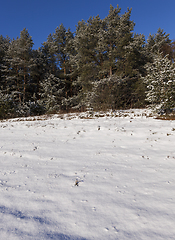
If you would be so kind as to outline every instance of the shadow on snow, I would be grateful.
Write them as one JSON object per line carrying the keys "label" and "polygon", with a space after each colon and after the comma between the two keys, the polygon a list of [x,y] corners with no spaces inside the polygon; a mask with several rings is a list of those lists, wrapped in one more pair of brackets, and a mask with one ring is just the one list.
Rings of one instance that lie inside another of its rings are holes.
{"label": "shadow on snow", "polygon": [[[22,237],[22,240],[24,236],[26,240],[29,239],[33,239],[37,240],[42,239],[46,239],[51,240],[49,239],[58,240],[87,240],[87,239],[79,237],[70,236],[60,233],[49,231],[40,231],[35,235],[27,233],[29,232],[22,231],[14,227],[14,228],[11,227],[6,229],[0,228],[0,232],[5,232],[10,235],[13,234],[16,236]],[[5,207],[6,206],[0,206],[0,213],[6,215],[10,215],[15,218],[18,219],[28,221],[33,221],[40,224],[45,225],[54,225],[56,224],[44,218],[37,216],[30,216],[20,211]],[[0,220],[0,221],[4,221],[2,220]]]}

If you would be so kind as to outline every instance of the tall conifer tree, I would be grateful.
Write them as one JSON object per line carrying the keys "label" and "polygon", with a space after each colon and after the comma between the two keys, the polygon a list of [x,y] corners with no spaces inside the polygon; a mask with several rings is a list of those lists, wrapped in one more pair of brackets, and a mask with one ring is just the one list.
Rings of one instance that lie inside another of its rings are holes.
{"label": "tall conifer tree", "polygon": [[30,86],[30,71],[32,64],[32,50],[33,42],[31,37],[29,34],[27,29],[23,29],[20,34],[20,38],[18,38],[15,40],[13,39],[10,44],[6,52],[6,54],[4,58],[4,67],[3,65],[4,71],[5,81],[6,81],[9,88],[6,88],[7,93],[9,91],[15,96],[19,95],[18,96],[18,100],[16,99],[20,104],[22,103],[24,104],[28,97],[31,97],[26,95],[28,90]]}
{"label": "tall conifer tree", "polygon": [[71,29],[66,30],[62,23],[60,26],[56,28],[55,32],[53,35],[53,41],[55,52],[55,54],[57,65],[60,71],[59,73],[59,77],[65,80],[65,86],[66,84],[65,93],[65,94],[67,98],[70,94],[72,86],[71,87],[72,82],[71,73],[72,70],[70,60],[70,55],[73,54],[73,33],[69,30]]}

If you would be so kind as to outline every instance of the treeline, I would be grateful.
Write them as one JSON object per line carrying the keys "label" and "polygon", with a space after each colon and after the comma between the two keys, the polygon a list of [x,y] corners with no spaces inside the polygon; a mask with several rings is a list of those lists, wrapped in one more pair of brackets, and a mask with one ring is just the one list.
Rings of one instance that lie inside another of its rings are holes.
{"label": "treeline", "polygon": [[175,43],[169,39],[169,34],[166,34],[162,29],[158,29],[157,33],[149,36],[146,42],[144,35],[134,33],[134,22],[130,20],[131,12],[131,8],[121,15],[121,9],[110,6],[109,15],[105,18],[101,20],[99,16],[91,17],[86,21],[83,20],[78,22],[75,33],[72,33],[70,29],[66,29],[62,24],[56,28],[54,33],[49,35],[47,39],[38,50],[33,50],[33,43],[32,38],[29,34],[27,29],[23,29],[17,39],[11,39],[0,36],[0,118],[5,118],[50,113],[54,113],[59,111],[84,110],[91,107],[95,110],[101,110],[125,108],[144,107],[148,104],[154,105],[164,109],[169,108],[173,108],[175,101],[175,94],[174,85],[175,75],[174,71],[175,47]]}

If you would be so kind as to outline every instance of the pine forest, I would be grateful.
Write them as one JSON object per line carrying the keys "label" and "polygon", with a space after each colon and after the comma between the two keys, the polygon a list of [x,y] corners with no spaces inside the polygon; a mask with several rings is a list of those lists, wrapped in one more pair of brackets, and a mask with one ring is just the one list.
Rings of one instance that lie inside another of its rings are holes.
{"label": "pine forest", "polygon": [[104,19],[100,19],[99,15],[90,18],[86,21],[82,20],[77,23],[75,32],[65,28],[63,24],[56,28],[54,33],[49,35],[40,48],[36,50],[32,49],[34,44],[31,36],[26,28],[20,32],[20,36],[15,39],[11,39],[7,37],[0,36],[0,119],[62,112],[79,111],[84,111],[91,108],[95,111],[134,108],[143,108],[149,105],[150,106],[164,112],[175,110],[175,43],[163,29],[159,28],[155,34],[150,34],[146,40],[144,35],[135,33],[134,30],[135,23],[130,20],[132,9],[128,9],[124,14],[121,14],[121,10],[118,5],[115,9],[111,4],[108,15]]}

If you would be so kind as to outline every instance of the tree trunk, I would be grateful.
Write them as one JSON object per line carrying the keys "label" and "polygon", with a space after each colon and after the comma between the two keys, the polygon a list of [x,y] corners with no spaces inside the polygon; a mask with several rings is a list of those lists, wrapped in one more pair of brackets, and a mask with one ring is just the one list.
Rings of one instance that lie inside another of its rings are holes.
{"label": "tree trunk", "polygon": [[25,102],[26,88],[26,77],[25,66],[24,68],[24,81],[23,94],[23,105]]}
{"label": "tree trunk", "polygon": [[109,50],[110,48],[109,53],[109,60],[110,66],[109,73],[109,77],[113,76],[112,75],[112,45],[110,42],[110,45]]}
{"label": "tree trunk", "polygon": [[111,77],[112,75],[112,66],[110,66],[109,76]]}

